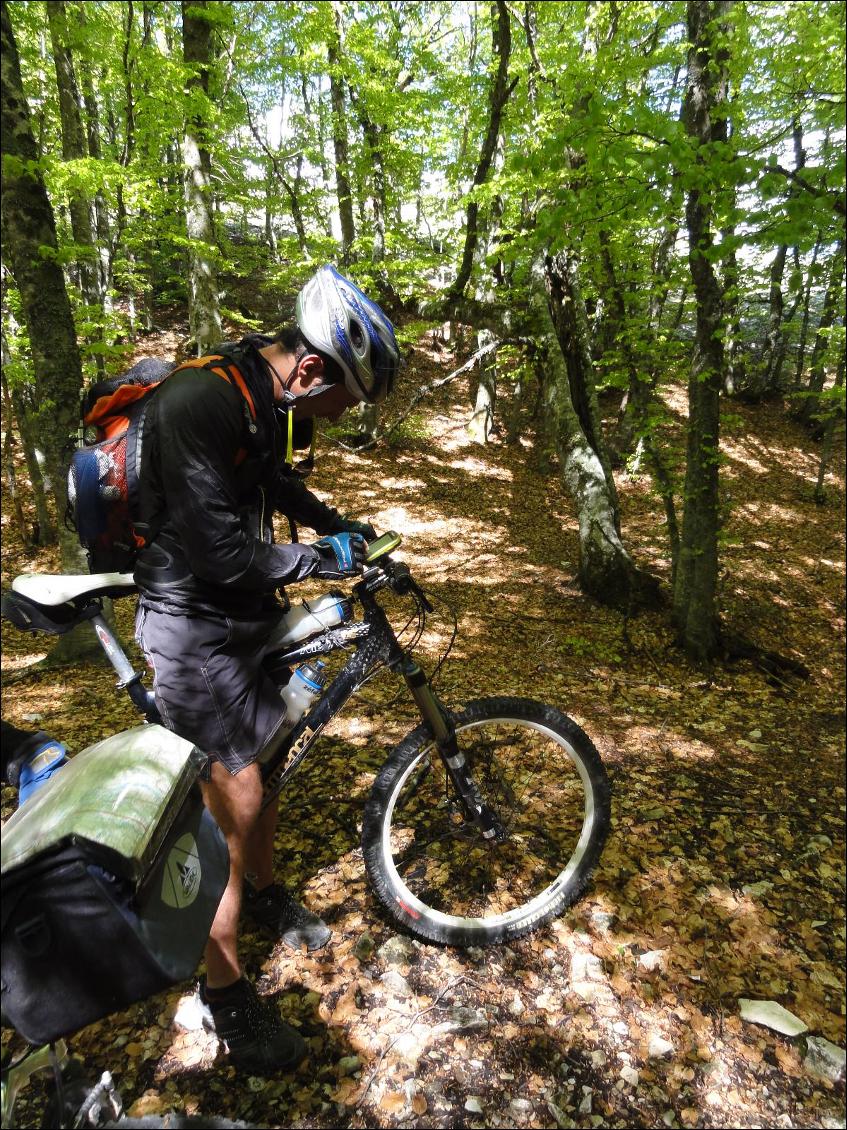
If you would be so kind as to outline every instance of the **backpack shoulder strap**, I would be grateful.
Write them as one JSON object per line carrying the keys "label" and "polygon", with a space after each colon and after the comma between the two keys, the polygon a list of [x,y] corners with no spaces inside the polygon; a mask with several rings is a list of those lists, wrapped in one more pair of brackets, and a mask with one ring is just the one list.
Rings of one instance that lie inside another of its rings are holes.
{"label": "backpack shoulder strap", "polygon": [[246,403],[252,421],[256,420],[257,413],[253,397],[241,372],[236,364],[222,355],[213,354],[190,360],[180,365],[176,371],[189,368],[202,368],[214,373],[238,389]]}

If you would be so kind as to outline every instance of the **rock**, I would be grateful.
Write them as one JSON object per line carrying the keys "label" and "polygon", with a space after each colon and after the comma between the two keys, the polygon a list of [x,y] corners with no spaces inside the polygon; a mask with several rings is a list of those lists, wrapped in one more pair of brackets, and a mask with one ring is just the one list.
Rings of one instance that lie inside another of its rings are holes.
{"label": "rock", "polygon": [[475,962],[480,962],[486,959],[487,955],[485,950],[480,947],[467,947],[464,951],[468,958]]}
{"label": "rock", "polygon": [[804,1022],[774,1001],[760,1001],[741,998],[739,1004],[741,1018],[767,1027],[788,1036],[797,1036],[808,1030]]}
{"label": "rock", "polygon": [[830,1080],[834,1083],[839,1082],[845,1078],[845,1064],[847,1060],[847,1052],[842,1048],[821,1037],[809,1037],[807,1041],[807,1053],[803,1064],[811,1073]]}
{"label": "rock", "polygon": [[484,1010],[463,1006],[455,1006],[449,1010],[448,1017],[442,1023],[438,1025],[436,1030],[443,1032],[465,1033],[480,1030],[486,1030],[489,1024],[488,1017]]}
{"label": "rock", "polygon": [[377,952],[380,959],[387,965],[402,965],[409,964],[416,958],[416,952],[413,942],[404,936],[396,935],[384,943]]}
{"label": "rock", "polygon": [[483,1113],[483,1107],[478,1097],[470,1096],[465,1102],[464,1109],[470,1113],[481,1114]]}
{"label": "rock", "polygon": [[556,1123],[558,1130],[573,1130],[575,1124],[563,1108],[551,1099],[547,1099],[547,1106]]}
{"label": "rock", "polygon": [[650,1038],[648,1044],[648,1058],[653,1059],[660,1059],[674,1052],[674,1045],[670,1042],[659,1035],[654,1033]]}
{"label": "rock", "polygon": [[604,1051],[598,1049],[591,1052],[591,1060],[592,1066],[596,1069],[601,1067],[607,1063],[607,1057]]}
{"label": "rock", "polygon": [[666,952],[663,948],[657,950],[649,951],[639,956],[637,962],[638,968],[648,972],[653,972],[660,969],[664,969],[666,964]]}
{"label": "rock", "polygon": [[742,886],[742,892],[747,895],[755,897],[761,897],[773,890],[773,883],[763,880],[755,883]]}
{"label": "rock", "polygon": [[511,1100],[510,1104],[510,1109],[519,1114],[525,1114],[532,1109],[532,1105],[530,1101],[522,1098],[516,1098]]}
{"label": "rock", "polygon": [[616,920],[616,916],[611,913],[603,911],[593,911],[590,915],[590,921],[600,934],[604,934],[608,933]]}
{"label": "rock", "polygon": [[575,982],[583,982],[593,980],[599,980],[603,978],[602,960],[592,953],[579,951],[572,956],[570,975],[571,980]]}
{"label": "rock", "polygon": [[596,982],[590,982],[587,981],[571,984],[570,988],[575,994],[588,1003],[594,1002],[603,995],[604,987]]}
{"label": "rock", "polygon": [[584,1114],[590,1114],[592,1110],[592,1101],[593,1095],[592,1091],[588,1089],[579,1105],[579,1113]]}
{"label": "rock", "polygon": [[639,1071],[629,1066],[624,1066],[621,1071],[620,1076],[625,1083],[633,1087],[637,1087],[639,1082]]}
{"label": "rock", "polygon": [[349,1055],[341,1058],[336,1065],[339,1075],[344,1076],[351,1075],[361,1068],[361,1058],[357,1055]]}
{"label": "rock", "polygon": [[362,962],[369,960],[375,949],[375,943],[373,937],[367,933],[363,933],[357,941],[353,951],[358,960]]}
{"label": "rock", "polygon": [[519,1016],[524,1012],[525,1008],[520,994],[516,991],[512,999],[507,1006],[510,1013],[515,1016]]}
{"label": "rock", "polygon": [[378,978],[385,988],[396,996],[401,997],[406,997],[410,995],[412,991],[406,979],[396,969],[389,969]]}

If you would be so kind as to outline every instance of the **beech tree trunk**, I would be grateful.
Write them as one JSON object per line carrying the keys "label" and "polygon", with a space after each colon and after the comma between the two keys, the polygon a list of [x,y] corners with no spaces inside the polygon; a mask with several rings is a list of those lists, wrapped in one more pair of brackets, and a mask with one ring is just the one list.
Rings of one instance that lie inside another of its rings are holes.
{"label": "beech tree trunk", "polygon": [[540,313],[539,352],[536,363],[544,403],[545,433],[552,441],[557,454],[565,487],[573,501],[578,515],[580,551],[578,577],[583,590],[603,604],[626,609],[642,601],[656,599],[659,583],[636,568],[621,540],[617,496],[610,489],[606,471],[586,435],[572,399],[570,377],[561,348],[551,308],[555,302],[543,288],[550,285],[541,262],[534,266],[536,301]]}
{"label": "beech tree trunk", "polygon": [[[54,215],[42,177],[21,77],[19,57],[6,0],[0,0],[0,145],[3,155],[17,159],[4,163],[1,200],[2,236],[11,271],[16,283],[29,336],[37,408],[33,419],[44,451],[48,482],[56,507],[62,567],[68,573],[85,572],[84,557],[76,537],[63,523],[67,505],[67,464],[76,439],[82,380],[81,361],[64,276],[57,259],[58,247]],[[85,625],[64,637],[52,654],[67,660],[100,651],[91,628]]]}
{"label": "beech tree trunk", "polygon": [[[489,92],[489,117],[488,126],[473,181],[473,187],[478,187],[486,182],[495,155],[502,114],[514,84],[508,84],[508,69],[511,50],[511,35],[509,10],[504,0],[497,0],[491,5],[492,27],[492,48],[493,58],[497,59],[497,68],[492,80]],[[470,278],[479,234],[479,203],[472,199],[467,205],[465,244],[458,274],[445,299],[445,305],[448,309],[461,298]]]}
{"label": "beech tree trunk", "polygon": [[335,158],[335,174],[341,236],[341,263],[348,266],[352,257],[355,238],[355,227],[349,165],[349,156],[344,82],[340,67],[340,57],[342,38],[341,10],[337,0],[333,0],[333,11],[335,23],[335,31],[328,44],[328,53],[333,142]]}
{"label": "beech tree trunk", "polygon": [[[680,642],[692,661],[709,663],[718,653],[719,637],[716,597],[718,573],[719,437],[719,398],[725,379],[722,291],[711,261],[714,206],[705,174],[688,192],[686,212],[689,246],[689,265],[697,302],[696,333],[688,389],[689,412],[683,518],[679,558],[673,594],[673,618]],[[684,118],[696,165],[705,173],[711,147],[716,142],[726,142],[727,54],[725,20],[733,0],[687,0],[689,52]]]}
{"label": "beech tree trunk", "polygon": [[842,306],[841,299],[843,290],[845,257],[845,240],[840,239],[830,265],[830,271],[822,310],[818,325],[810,363],[810,374],[806,391],[801,400],[796,415],[805,424],[812,424],[818,415],[820,403],[820,395],[824,388],[826,377],[825,363],[832,328]]}
{"label": "beech tree trunk", "polygon": [[[199,357],[207,353],[223,336],[219,307],[219,297],[214,258],[215,236],[212,210],[211,163],[206,136],[208,126],[199,110],[187,119],[182,148],[187,235],[189,242],[189,283],[188,290],[190,331]],[[202,93],[202,102],[208,95],[208,80],[211,61],[211,24],[202,14],[207,7],[207,0],[182,0],[184,61],[195,69],[187,84],[189,97]]]}
{"label": "beech tree trunk", "polygon": [[[63,159],[68,161],[89,157],[88,145],[80,111],[80,100],[70,47],[66,11],[64,0],[53,0],[46,8],[56,75],[61,124]],[[91,306],[102,305],[102,294],[99,284],[98,262],[91,220],[91,203],[85,195],[77,190],[70,193],[69,208],[74,242],[80,250],[77,261],[81,293],[85,302]]]}

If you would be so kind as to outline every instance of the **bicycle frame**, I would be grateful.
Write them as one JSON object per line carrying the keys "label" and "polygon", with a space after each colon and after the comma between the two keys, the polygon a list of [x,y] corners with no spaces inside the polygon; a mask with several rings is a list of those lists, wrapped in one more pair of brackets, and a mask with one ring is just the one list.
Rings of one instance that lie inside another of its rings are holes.
{"label": "bicycle frame", "polygon": [[[386,555],[377,566],[369,567],[352,590],[364,613],[362,620],[332,628],[299,646],[267,656],[274,665],[291,667],[304,660],[354,646],[356,650],[308,713],[274,745],[273,741],[259,756],[263,780],[263,809],[269,805],[292,777],[326,726],[342,709],[379,661],[404,679],[424,723],[428,726],[467,817],[479,825],[484,838],[498,842],[506,837],[505,829],[482,797],[467,768],[463,754],[458,751],[450,715],[434,693],[422,668],[401,646],[385,613],[374,594],[391,583],[395,573],[406,583],[396,591],[415,591],[426,602],[404,565],[397,565]],[[150,691],[141,684],[142,673],[136,672],[102,615],[94,615],[91,620],[106,655],[119,675],[119,686],[125,688],[136,706],[150,722],[161,721]]]}

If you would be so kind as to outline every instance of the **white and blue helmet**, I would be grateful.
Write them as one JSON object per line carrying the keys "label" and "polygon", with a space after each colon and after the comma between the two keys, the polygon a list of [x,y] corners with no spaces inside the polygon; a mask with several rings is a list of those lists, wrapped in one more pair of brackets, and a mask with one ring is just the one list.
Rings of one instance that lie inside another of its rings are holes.
{"label": "white and blue helmet", "polygon": [[296,301],[295,316],[298,327],[308,343],[337,362],[343,371],[346,389],[359,401],[378,404],[391,391],[399,365],[400,356],[392,324],[380,308],[331,265],[322,266],[300,292]]}

